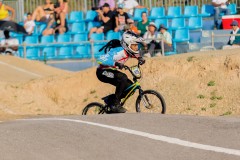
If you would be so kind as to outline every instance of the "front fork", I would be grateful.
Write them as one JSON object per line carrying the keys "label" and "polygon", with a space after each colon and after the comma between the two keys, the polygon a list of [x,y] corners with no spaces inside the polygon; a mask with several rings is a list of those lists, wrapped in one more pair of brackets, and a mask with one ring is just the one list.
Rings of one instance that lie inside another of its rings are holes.
{"label": "front fork", "polygon": [[146,94],[143,94],[143,91],[140,87],[139,89],[139,94],[143,102],[144,106],[145,107],[149,109],[151,108],[151,104],[149,100],[149,99]]}

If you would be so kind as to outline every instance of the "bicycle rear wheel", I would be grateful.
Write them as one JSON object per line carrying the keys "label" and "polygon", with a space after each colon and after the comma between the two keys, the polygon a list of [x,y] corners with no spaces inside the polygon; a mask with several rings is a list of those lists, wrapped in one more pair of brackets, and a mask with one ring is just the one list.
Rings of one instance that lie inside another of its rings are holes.
{"label": "bicycle rear wheel", "polygon": [[152,90],[145,90],[147,91],[143,91],[142,95],[143,96],[139,95],[136,101],[136,111],[139,112],[156,113],[160,113],[164,114],[166,111],[166,104],[164,99],[161,94],[156,91]]}
{"label": "bicycle rear wheel", "polygon": [[104,106],[103,104],[96,102],[94,102],[89,104],[83,109],[82,114],[83,115],[90,115],[103,114],[105,113]]}

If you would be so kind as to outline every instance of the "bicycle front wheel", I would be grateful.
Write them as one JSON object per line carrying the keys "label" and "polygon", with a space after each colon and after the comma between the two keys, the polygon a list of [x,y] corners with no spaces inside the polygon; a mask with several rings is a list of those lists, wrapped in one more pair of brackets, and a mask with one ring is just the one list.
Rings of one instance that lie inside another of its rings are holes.
{"label": "bicycle front wheel", "polygon": [[105,113],[104,106],[103,104],[96,102],[94,102],[89,104],[83,109],[82,114],[83,115],[92,115],[99,114],[103,114]]}
{"label": "bicycle front wheel", "polygon": [[160,113],[164,114],[166,111],[166,104],[164,99],[162,95],[156,91],[152,90],[145,90],[147,91],[143,91],[142,95],[139,95],[136,101],[136,111],[139,112],[156,113]]}

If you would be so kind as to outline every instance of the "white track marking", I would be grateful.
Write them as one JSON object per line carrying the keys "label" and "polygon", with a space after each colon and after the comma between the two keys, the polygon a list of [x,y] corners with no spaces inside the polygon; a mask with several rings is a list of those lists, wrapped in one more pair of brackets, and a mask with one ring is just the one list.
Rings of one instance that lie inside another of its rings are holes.
{"label": "white track marking", "polygon": [[26,73],[37,77],[43,77],[41,75],[28,71],[15,66],[9,64],[4,62],[0,61],[0,64],[2,64],[14,69],[18,71]]}
{"label": "white track marking", "polygon": [[117,131],[130,134],[139,136],[151,139],[169,143],[187,147],[209,151],[217,152],[222,153],[238,156],[240,156],[240,150],[226,148],[208,145],[201,144],[183,140],[176,138],[169,137],[160,135],[153,134],[145,132],[133,130],[125,128],[113,126],[97,123],[86,121],[70,119],[60,118],[44,118],[40,119],[21,119],[19,120],[28,121],[63,121],[79,123],[91,125],[100,127],[105,128],[111,129]]}

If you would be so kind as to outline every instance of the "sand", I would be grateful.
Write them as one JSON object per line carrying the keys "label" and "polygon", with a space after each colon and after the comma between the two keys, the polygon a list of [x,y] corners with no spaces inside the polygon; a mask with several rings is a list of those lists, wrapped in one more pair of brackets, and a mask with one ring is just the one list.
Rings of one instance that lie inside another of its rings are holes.
{"label": "sand", "polygon": [[[166,114],[181,114],[207,116],[240,116],[240,54],[238,49],[234,50],[214,51],[181,54],[173,56],[147,58],[145,63],[142,67],[143,77],[140,81],[143,89],[154,89],[161,93],[165,99],[167,106],[167,110]],[[114,87],[110,85],[100,82],[95,75],[96,67],[77,72],[73,72],[57,69],[44,64],[43,62],[33,61],[10,56],[0,56],[0,121],[32,116],[69,115],[80,115],[84,106],[93,101],[102,102],[101,98],[109,94],[114,92]],[[125,104],[129,112],[135,112],[135,106],[136,94]],[[127,65],[136,64],[136,60],[128,60]]]}

